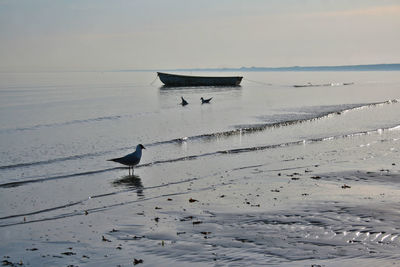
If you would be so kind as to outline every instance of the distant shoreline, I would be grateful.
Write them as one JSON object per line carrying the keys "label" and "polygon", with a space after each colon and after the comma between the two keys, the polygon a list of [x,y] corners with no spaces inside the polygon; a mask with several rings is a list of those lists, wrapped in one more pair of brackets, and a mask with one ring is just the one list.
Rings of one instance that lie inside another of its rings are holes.
{"label": "distant shoreline", "polygon": [[187,68],[165,69],[136,69],[113,70],[116,72],[155,72],[159,71],[170,72],[230,72],[291,72],[314,71],[400,71],[400,63],[395,63],[393,64],[378,64],[356,65],[327,66],[302,66],[280,67],[251,67],[229,68]]}
{"label": "distant shoreline", "polygon": [[[225,71],[230,72],[234,71],[249,72],[282,72],[305,71],[400,71],[400,64],[395,64],[380,64],[358,65],[352,65],[330,66],[302,66],[280,67],[251,67],[229,68],[194,68],[188,69],[184,68],[178,69],[166,69],[162,71],[207,71],[211,72],[216,71]],[[123,71],[130,71],[128,70],[120,70]]]}
{"label": "distant shoreline", "polygon": [[376,64],[354,65],[323,66],[301,66],[279,67],[256,67],[254,66],[250,67],[228,68],[182,68],[138,69],[121,69],[99,70],[44,70],[30,71],[26,70],[22,71],[0,71],[0,73],[51,73],[74,72],[160,72],[158,71],[165,72],[318,72],[351,71],[400,71],[400,63],[393,63],[391,64]]}

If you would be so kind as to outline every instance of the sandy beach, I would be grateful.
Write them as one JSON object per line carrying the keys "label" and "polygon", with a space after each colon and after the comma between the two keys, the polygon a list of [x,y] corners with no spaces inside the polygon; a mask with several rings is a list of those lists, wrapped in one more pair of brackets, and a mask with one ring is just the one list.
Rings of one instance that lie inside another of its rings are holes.
{"label": "sandy beach", "polygon": [[[350,266],[356,263],[366,266],[395,266],[398,262],[400,213],[398,201],[400,178],[398,155],[398,130],[322,142],[282,147],[254,152],[230,153],[141,167],[135,170],[135,176],[127,176],[127,169],[108,169],[101,172],[73,177],[58,177],[46,182],[46,191],[40,181],[13,187],[2,187],[2,211],[9,215],[1,217],[2,256],[4,265],[17,266],[21,263],[28,266],[130,266],[135,263],[146,266],[241,266],[248,264],[255,266]],[[368,144],[364,149],[359,150],[360,146]],[[346,147],[338,152],[337,147]],[[355,170],[352,165],[360,166]]]}

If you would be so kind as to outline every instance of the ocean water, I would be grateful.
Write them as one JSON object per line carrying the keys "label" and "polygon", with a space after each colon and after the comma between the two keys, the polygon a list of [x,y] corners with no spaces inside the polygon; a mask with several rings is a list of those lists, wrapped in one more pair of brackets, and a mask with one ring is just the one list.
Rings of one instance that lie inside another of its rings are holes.
{"label": "ocean water", "polygon": [[[108,261],[119,264],[132,260],[132,250],[152,266],[165,261],[183,265],[239,265],[250,261],[253,265],[298,263],[299,265],[319,262],[329,265],[331,259],[375,264],[379,262],[392,263],[398,259],[400,229],[398,207],[400,118],[400,76],[398,72],[297,72],[195,73],[200,75],[244,75],[241,87],[164,88],[153,72],[98,72],[0,73],[0,228],[3,256],[15,262],[23,258],[25,262],[49,264],[72,262],[80,266],[101,263],[110,244],[124,243],[130,248],[109,252]],[[136,176],[126,176],[128,169],[106,160],[132,152],[139,142],[146,147],[140,164],[135,170]],[[79,247],[87,253],[56,257],[70,246]],[[195,208],[187,200],[192,193],[202,203]],[[95,244],[93,234],[115,241]],[[42,254],[26,255],[26,249],[36,247]],[[202,105],[199,97],[212,98],[211,103]],[[186,106],[179,105],[181,96],[190,103]],[[304,197],[311,195],[311,200],[299,204]],[[295,185],[296,181],[303,181],[308,172],[310,179]],[[295,87],[310,83],[317,86]],[[91,225],[89,233],[82,226]],[[97,218],[87,219],[94,212]],[[134,235],[140,242],[131,241]]]}
{"label": "ocean water", "polygon": [[[1,74],[0,126],[2,183],[23,181],[24,177],[39,176],[43,178],[54,173],[70,174],[81,169],[92,170],[115,166],[110,163],[105,163],[104,159],[130,152],[139,143],[151,147],[141,163],[149,163],[222,150],[282,144],[318,138],[328,138],[365,132],[395,128],[399,125],[399,106],[396,101],[399,96],[400,80],[396,72],[322,72],[316,73],[300,72],[244,73],[245,78],[241,87],[206,88],[163,88],[158,80],[150,86],[156,75],[150,72],[128,72],[82,73],[66,73]],[[294,84],[307,84],[308,81],[314,84],[333,84],[329,86],[294,88]],[[203,97],[213,97],[212,104],[202,106],[199,99]],[[191,104],[184,107],[179,105],[181,95]],[[321,121],[312,124],[308,122],[316,119]],[[340,85],[347,82],[355,83],[347,86]],[[230,75],[225,73],[211,73],[215,75]],[[231,137],[219,141],[220,136]],[[181,140],[187,141],[182,147]],[[42,175],[43,170],[50,173]],[[268,131],[272,127],[276,131]]]}

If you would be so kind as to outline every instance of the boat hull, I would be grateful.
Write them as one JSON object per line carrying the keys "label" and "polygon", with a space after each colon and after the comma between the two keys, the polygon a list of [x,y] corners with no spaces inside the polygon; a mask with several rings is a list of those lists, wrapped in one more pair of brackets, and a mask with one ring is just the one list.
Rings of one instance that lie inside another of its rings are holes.
{"label": "boat hull", "polygon": [[243,77],[237,76],[214,77],[208,76],[196,76],[180,75],[172,74],[157,72],[158,76],[163,83],[167,86],[175,87],[188,86],[188,87],[195,86],[239,86],[241,81]]}

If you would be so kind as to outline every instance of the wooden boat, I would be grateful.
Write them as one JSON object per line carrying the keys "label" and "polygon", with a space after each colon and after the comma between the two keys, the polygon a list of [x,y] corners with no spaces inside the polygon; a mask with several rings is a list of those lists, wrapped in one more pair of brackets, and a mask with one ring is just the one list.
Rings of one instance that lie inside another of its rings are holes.
{"label": "wooden boat", "polygon": [[175,87],[182,86],[239,86],[241,81],[243,77],[239,76],[224,76],[220,77],[206,76],[195,76],[181,75],[157,72],[159,79],[167,86]]}

